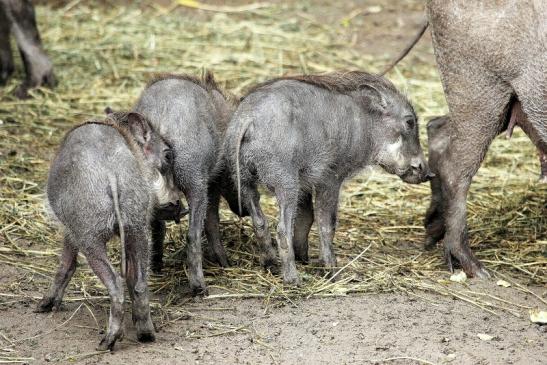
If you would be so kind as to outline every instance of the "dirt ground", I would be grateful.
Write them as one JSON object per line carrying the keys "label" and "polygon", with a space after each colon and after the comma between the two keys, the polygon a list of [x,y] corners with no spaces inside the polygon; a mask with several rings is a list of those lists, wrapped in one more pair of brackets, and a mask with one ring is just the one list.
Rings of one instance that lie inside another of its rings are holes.
{"label": "dirt ground", "polygon": [[[83,364],[351,364],[446,364],[544,364],[547,357],[546,328],[531,324],[525,315],[520,318],[509,315],[497,317],[462,301],[431,295],[419,297],[405,294],[383,294],[302,300],[266,302],[258,299],[191,299],[186,306],[188,313],[159,329],[156,342],[152,344],[137,344],[129,315],[126,316],[126,334],[113,353],[96,353],[94,349],[100,337],[99,326],[108,320],[105,311],[92,310],[93,315],[79,303],[68,303],[63,311],[47,315],[32,313],[34,301],[26,301],[0,310],[0,326],[2,333],[13,340],[39,336],[16,345],[18,354],[33,357],[32,363],[61,362],[77,362]],[[508,294],[506,290],[490,282],[472,282],[470,289],[496,295]],[[511,290],[510,296],[522,304],[526,304],[530,297]],[[488,341],[480,340],[479,333],[494,337]]]}
{"label": "dirt ground", "polygon": [[[547,327],[530,323],[527,306],[547,306],[547,288],[521,281],[522,288],[497,286],[496,280],[484,281],[471,280],[463,284],[451,283],[447,285],[488,297],[508,310],[492,312],[457,297],[403,290],[385,293],[314,298],[270,298],[264,293],[255,298],[228,297],[212,286],[209,298],[182,297],[185,311],[164,313],[159,305],[165,298],[160,295],[153,295],[153,319],[158,329],[156,343],[142,344],[136,342],[128,306],[125,319],[126,334],[111,353],[97,353],[95,349],[108,320],[107,311],[108,300],[103,297],[65,303],[63,310],[49,314],[37,314],[32,311],[38,299],[45,289],[43,276],[0,260],[0,363],[21,363],[38,364],[53,363],[110,364],[357,364],[545,364],[547,360]],[[320,22],[342,22],[350,14],[364,19],[357,22],[361,27],[345,33],[345,37],[363,54],[384,57],[395,55],[413,35],[423,18],[423,2],[391,0],[330,2],[321,0],[310,4],[308,15]],[[430,40],[427,33],[410,57],[434,64]],[[182,14],[207,18],[211,13],[186,9],[178,9]],[[438,273],[438,280],[448,280],[449,272]],[[240,4],[249,2],[216,2],[216,4]],[[479,334],[493,336],[487,340],[479,338]],[[35,243],[31,249],[40,250],[40,243]],[[0,235],[0,247],[5,243]]]}

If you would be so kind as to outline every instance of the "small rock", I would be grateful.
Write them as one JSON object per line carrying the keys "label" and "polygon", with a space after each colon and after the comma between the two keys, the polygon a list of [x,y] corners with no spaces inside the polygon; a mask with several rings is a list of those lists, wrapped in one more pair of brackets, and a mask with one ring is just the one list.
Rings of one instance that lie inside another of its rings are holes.
{"label": "small rock", "polygon": [[547,324],[547,311],[542,311],[536,308],[537,309],[531,309],[529,312],[530,316],[530,320],[534,323],[543,324]]}
{"label": "small rock", "polygon": [[476,335],[483,341],[489,341],[493,339],[495,337],[487,334],[481,333],[480,333]]}
{"label": "small rock", "polygon": [[508,282],[504,280],[498,280],[496,283],[496,285],[504,287],[506,287],[506,288],[511,286],[512,285]]}
{"label": "small rock", "polygon": [[454,274],[450,276],[450,281],[461,283],[465,282],[467,278],[467,276],[464,271],[459,271],[459,272]]}

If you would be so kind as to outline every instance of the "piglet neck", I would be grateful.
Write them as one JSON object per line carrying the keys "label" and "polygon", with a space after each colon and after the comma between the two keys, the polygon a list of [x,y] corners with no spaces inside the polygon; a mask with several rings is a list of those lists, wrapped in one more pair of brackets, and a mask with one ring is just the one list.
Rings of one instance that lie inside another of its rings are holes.
{"label": "piglet neck", "polygon": [[354,160],[358,165],[359,168],[364,168],[371,165],[375,165],[375,152],[377,148],[376,144],[371,132],[370,124],[370,120],[363,121],[363,129],[359,135],[358,149],[356,147],[356,155],[354,156]]}

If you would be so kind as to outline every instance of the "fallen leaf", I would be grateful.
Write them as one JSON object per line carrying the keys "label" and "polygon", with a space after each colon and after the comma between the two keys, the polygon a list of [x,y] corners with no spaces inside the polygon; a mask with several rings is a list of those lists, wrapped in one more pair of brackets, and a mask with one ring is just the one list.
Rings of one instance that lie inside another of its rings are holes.
{"label": "fallen leaf", "polygon": [[499,286],[505,287],[506,288],[511,286],[512,285],[508,282],[504,280],[499,280],[495,283]]}
{"label": "fallen leaf", "polygon": [[367,12],[371,14],[375,14],[380,12],[382,11],[382,7],[377,5],[373,6],[369,6],[366,10]]}
{"label": "fallen leaf", "polygon": [[462,271],[459,272],[454,274],[450,276],[450,281],[462,283],[466,281],[467,277],[467,275]]}
{"label": "fallen leaf", "polygon": [[547,324],[547,311],[542,311],[536,308],[537,309],[531,309],[529,312],[530,316],[530,320],[534,323],[543,324]]}
{"label": "fallen leaf", "polygon": [[480,333],[476,335],[482,340],[485,341],[489,341],[493,339],[495,337],[487,334],[481,333]]}

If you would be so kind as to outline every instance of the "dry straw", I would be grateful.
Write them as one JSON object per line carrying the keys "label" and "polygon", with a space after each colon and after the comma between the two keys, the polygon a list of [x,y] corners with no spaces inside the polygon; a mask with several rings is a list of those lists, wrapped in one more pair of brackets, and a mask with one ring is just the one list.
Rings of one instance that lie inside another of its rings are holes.
{"label": "dry straw", "polygon": [[[380,70],[388,59],[367,57],[352,48],[343,24],[320,24],[295,5],[265,5],[236,14],[200,13],[188,9],[178,12],[155,7],[134,8],[92,8],[82,1],[62,9],[38,8],[42,37],[54,62],[59,84],[56,90],[37,90],[32,99],[21,101],[11,98],[16,80],[0,91],[0,267],[25,274],[26,280],[0,282],[0,308],[38,297],[29,293],[43,292],[52,278],[60,249],[60,234],[44,215],[42,202],[49,162],[63,134],[72,126],[90,117],[100,116],[107,105],[120,110],[132,104],[150,75],[157,72],[186,72],[200,75],[203,68],[211,69],[226,88],[237,94],[254,83],[286,73],[312,73],[343,69]],[[241,233],[236,218],[223,205],[221,231],[232,266],[226,270],[211,266],[206,267],[206,280],[211,292],[209,299],[228,298],[262,298],[267,304],[272,300],[291,302],[299,298],[337,296],[356,293],[405,292],[420,297],[428,291],[466,301],[495,315],[505,312],[520,316],[527,307],[506,298],[472,291],[464,285],[449,282],[440,248],[429,252],[422,250],[424,235],[422,221],[429,199],[429,186],[404,185],[398,178],[374,169],[359,175],[344,186],[335,244],[341,270],[335,282],[326,280],[319,265],[298,266],[304,278],[301,288],[286,288],[279,278],[261,270],[250,222],[245,218]],[[468,205],[471,246],[493,274],[513,283],[511,290],[524,291],[547,284],[547,226],[546,187],[536,183],[539,167],[534,149],[526,137],[518,131],[511,141],[497,138],[472,186]],[[187,281],[183,264],[184,248],[179,228],[171,226],[167,237],[164,275],[150,279],[155,320],[161,327],[196,314],[185,312]],[[424,119],[447,112],[435,65],[423,61],[424,52],[416,51],[388,76],[408,93],[422,119],[421,130],[425,137]],[[106,291],[81,258],[80,265],[67,291],[66,300],[106,306]],[[273,197],[263,196],[264,207],[272,224],[276,223],[276,207]],[[229,334],[247,329],[220,327],[207,330],[202,336]],[[311,258],[318,257],[318,237],[314,228],[311,234]],[[110,253],[114,261],[119,261],[118,244],[111,244]],[[545,304],[545,299],[534,292],[531,305]]]}

